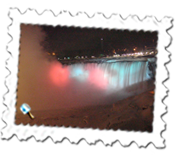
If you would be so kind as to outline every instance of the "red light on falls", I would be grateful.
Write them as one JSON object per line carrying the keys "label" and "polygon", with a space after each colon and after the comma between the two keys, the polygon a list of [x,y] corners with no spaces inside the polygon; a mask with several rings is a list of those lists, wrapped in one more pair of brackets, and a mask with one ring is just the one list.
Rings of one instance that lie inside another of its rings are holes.
{"label": "red light on falls", "polygon": [[53,83],[59,86],[64,86],[68,83],[69,75],[69,71],[67,67],[63,68],[61,64],[55,63],[51,66],[50,73],[49,72],[51,80],[52,82],[53,80]]}

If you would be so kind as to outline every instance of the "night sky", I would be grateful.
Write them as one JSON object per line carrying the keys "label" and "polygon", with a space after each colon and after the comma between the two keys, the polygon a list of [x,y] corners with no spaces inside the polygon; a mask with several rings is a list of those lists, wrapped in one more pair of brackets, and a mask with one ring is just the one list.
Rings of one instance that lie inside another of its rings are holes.
{"label": "night sky", "polygon": [[[149,47],[153,47],[156,48],[157,44],[157,32],[132,31],[124,30],[124,31],[112,29],[111,30],[107,29],[84,28],[76,27],[63,27],[59,26],[55,27],[49,26],[42,26],[42,29],[46,35],[44,40],[41,44],[44,50],[50,53],[54,52],[57,55],[61,57],[66,56],[75,57],[73,56],[80,55],[94,55],[98,56],[100,54],[110,55],[113,54],[114,49],[118,54],[125,53],[129,53],[133,52],[133,48],[137,46],[137,50],[140,50],[145,49],[145,46]],[[128,49],[124,51],[125,48]]]}

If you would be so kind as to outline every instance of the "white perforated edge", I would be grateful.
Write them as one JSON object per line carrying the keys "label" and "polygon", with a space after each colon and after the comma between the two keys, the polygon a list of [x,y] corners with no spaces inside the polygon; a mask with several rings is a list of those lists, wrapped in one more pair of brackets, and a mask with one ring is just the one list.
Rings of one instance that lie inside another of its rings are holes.
{"label": "white perforated edge", "polygon": [[[162,99],[165,95],[167,89],[162,85],[162,81],[164,81],[167,77],[167,72],[163,64],[169,60],[167,51],[163,48],[168,45],[170,40],[170,36],[165,31],[170,25],[170,19],[163,19],[162,22],[158,22],[153,18],[148,18],[141,22],[135,16],[134,18],[130,16],[126,20],[122,20],[119,16],[113,16],[109,19],[105,19],[102,15],[97,14],[92,18],[88,18],[84,13],[79,15],[75,17],[72,17],[67,13],[62,14],[55,17],[53,15],[50,11],[45,11],[42,15],[38,15],[35,11],[28,10],[23,16],[16,9],[10,11],[10,17],[13,18],[13,25],[9,27],[9,34],[12,34],[13,40],[8,46],[8,50],[11,51],[12,55],[11,59],[8,64],[8,68],[12,73],[7,80],[7,85],[10,90],[8,94],[5,97],[5,103],[8,107],[10,109],[6,111],[3,116],[4,121],[7,122],[7,127],[2,130],[4,138],[8,138],[15,133],[19,139],[25,139],[33,135],[38,140],[44,140],[48,135],[52,137],[54,141],[58,141],[65,137],[69,138],[73,142],[78,142],[81,138],[85,138],[89,143],[94,142],[99,139],[105,142],[105,144],[109,143],[110,144],[116,140],[120,141],[122,145],[128,145],[131,141],[135,141],[139,146],[146,146],[149,142],[153,142],[158,148],[164,146],[163,142],[164,138],[161,138],[160,133],[165,127],[163,122],[160,117],[165,111],[165,107],[162,102]],[[153,133],[141,132],[114,131],[111,130],[87,129],[67,128],[63,127],[54,127],[34,126],[30,127],[29,125],[25,126],[21,125],[18,126],[14,125],[15,113],[16,96],[17,82],[19,48],[20,32],[20,23],[37,24],[44,24],[56,26],[57,25],[89,27],[111,28],[124,29],[135,30],[158,31],[158,47],[157,64],[156,83],[154,111]]]}

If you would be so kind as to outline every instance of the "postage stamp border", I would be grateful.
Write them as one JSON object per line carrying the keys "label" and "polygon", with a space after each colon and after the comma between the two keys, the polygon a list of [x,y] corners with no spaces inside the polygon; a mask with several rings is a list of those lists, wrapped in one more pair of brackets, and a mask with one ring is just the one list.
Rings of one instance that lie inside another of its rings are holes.
{"label": "postage stamp border", "polygon": [[[36,137],[36,139],[42,139],[48,136],[52,137],[54,141],[60,140],[67,136],[71,141],[78,142],[81,138],[85,138],[89,142],[94,142],[98,139],[100,139],[106,143],[111,143],[116,140],[120,140],[121,144],[128,145],[131,141],[135,141],[139,145],[146,146],[149,142],[153,142],[156,146],[160,147],[164,146],[163,141],[165,140],[160,136],[161,131],[165,129],[165,123],[161,120],[161,115],[166,112],[165,105],[161,102],[166,93],[167,89],[163,86],[162,82],[167,78],[167,71],[164,65],[169,59],[168,54],[164,47],[168,45],[170,40],[170,36],[166,33],[166,29],[170,28],[170,19],[163,19],[161,23],[158,22],[154,19],[149,17],[142,21],[140,21],[135,17],[129,17],[125,20],[123,20],[118,16],[113,16],[109,19],[105,19],[102,15],[96,15],[92,18],[88,18],[85,14],[81,14],[75,17],[71,17],[67,12],[56,17],[55,18],[51,12],[45,11],[42,15],[38,15],[35,11],[26,10],[28,11],[22,15],[16,10],[10,10],[10,16],[13,20],[13,24],[9,28],[9,33],[14,38],[8,45],[8,51],[11,51],[12,56],[8,62],[7,66],[12,73],[6,80],[6,84],[9,89],[9,93],[5,97],[5,104],[8,105],[8,108],[3,115],[3,120],[7,123],[7,127],[2,130],[3,136],[8,138],[10,134],[11,135],[16,134],[19,139],[24,139],[29,137],[32,135]],[[138,132],[130,131],[132,132],[123,131],[117,130],[119,131],[92,129],[88,129],[70,128],[60,127],[32,126],[26,125],[26,126],[14,124],[15,116],[16,94],[18,78],[17,76],[18,72],[19,55],[20,39],[20,23],[30,24],[53,25],[53,26],[60,25],[64,26],[87,27],[99,28],[136,30],[137,31],[141,30],[148,31],[158,31],[158,43],[157,68],[156,79],[155,86],[156,84],[155,94],[153,130],[153,133]]]}

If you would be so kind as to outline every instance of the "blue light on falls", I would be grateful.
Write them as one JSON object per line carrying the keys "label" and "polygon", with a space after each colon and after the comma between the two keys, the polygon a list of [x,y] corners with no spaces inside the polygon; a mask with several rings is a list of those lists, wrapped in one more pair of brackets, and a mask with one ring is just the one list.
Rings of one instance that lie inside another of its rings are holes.
{"label": "blue light on falls", "polygon": [[107,87],[104,88],[111,88],[120,89],[125,88],[134,84],[150,79],[149,75],[148,74],[149,70],[148,69],[148,62],[140,61],[141,62],[136,61],[134,62],[123,62],[107,63],[103,63],[99,64],[95,63],[79,64],[76,64],[69,66],[70,75],[69,78],[73,78],[81,82],[87,82],[99,85],[100,84]]}

